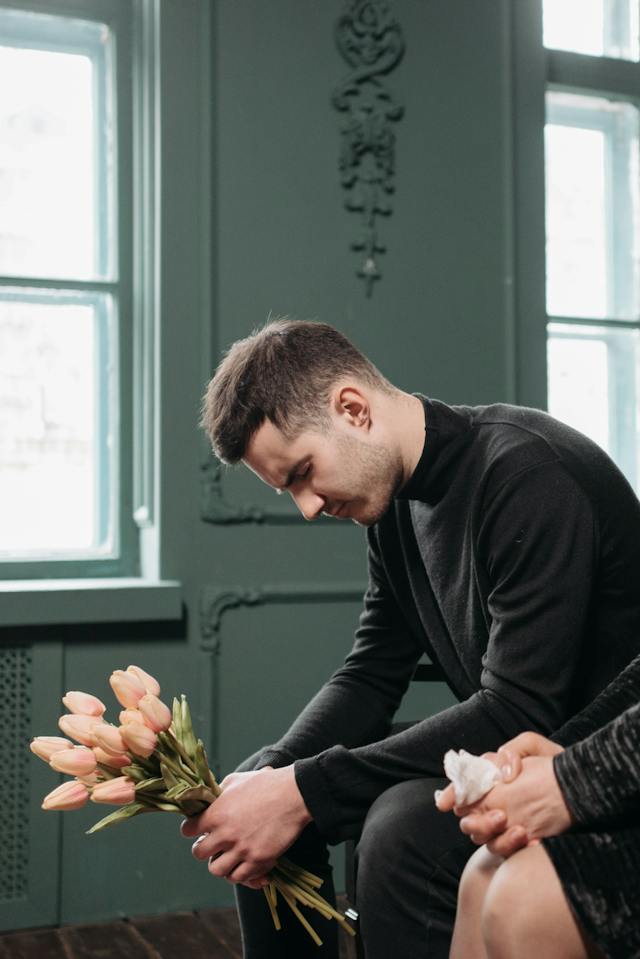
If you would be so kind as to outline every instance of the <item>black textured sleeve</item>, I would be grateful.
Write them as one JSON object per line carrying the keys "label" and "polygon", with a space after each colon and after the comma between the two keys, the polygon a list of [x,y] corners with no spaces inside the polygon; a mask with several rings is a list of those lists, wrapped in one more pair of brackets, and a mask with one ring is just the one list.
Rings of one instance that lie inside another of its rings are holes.
{"label": "black textured sleeve", "polygon": [[561,790],[576,821],[582,825],[595,825],[607,823],[633,812],[637,813],[640,806],[640,765],[637,760],[640,747],[640,703],[637,703],[619,716],[584,740],[571,746],[554,758],[554,768]]}
{"label": "black textured sleeve", "polygon": [[638,656],[587,706],[562,726],[551,738],[563,746],[568,746],[578,742],[604,726],[628,708],[640,701],[640,656]]}

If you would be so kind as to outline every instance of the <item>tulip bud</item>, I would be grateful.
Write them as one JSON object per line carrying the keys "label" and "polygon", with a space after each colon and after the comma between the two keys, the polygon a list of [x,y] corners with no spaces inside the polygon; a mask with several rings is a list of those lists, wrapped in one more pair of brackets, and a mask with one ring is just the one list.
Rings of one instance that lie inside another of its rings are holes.
{"label": "tulip bud", "polygon": [[64,749],[52,755],[49,764],[54,770],[71,775],[85,775],[94,771],[97,765],[95,756],[92,750],[84,746],[75,746],[70,749]]}
{"label": "tulip bud", "polygon": [[120,670],[116,670],[111,675],[109,681],[115,695],[119,702],[126,707],[136,707],[139,700],[146,692],[144,685],[134,674]]}
{"label": "tulip bud", "polygon": [[97,783],[101,781],[99,774],[97,772],[93,772],[86,775],[76,776],[76,780],[83,783],[88,786],[91,787],[95,786]]}
{"label": "tulip bud", "polygon": [[78,691],[69,691],[61,700],[70,713],[97,717],[101,717],[104,713],[106,708],[104,704],[95,696]]}
{"label": "tulip bud", "polygon": [[98,784],[94,787],[91,794],[91,798],[93,802],[108,803],[118,805],[123,805],[134,801],[135,797],[135,786],[133,782],[125,776],[121,776]]}
{"label": "tulip bud", "polygon": [[108,766],[114,768],[122,768],[131,764],[132,760],[127,754],[118,755],[110,754],[98,747],[94,747],[93,751],[97,761],[99,764]]}
{"label": "tulip bud", "polygon": [[30,744],[31,751],[37,756],[49,763],[52,754],[61,750],[73,748],[73,743],[66,739],[61,737],[47,736],[34,737]]}
{"label": "tulip bud", "polygon": [[148,694],[139,699],[138,708],[143,715],[145,724],[155,732],[167,730],[171,724],[172,720],[172,714],[170,709],[156,695]]}
{"label": "tulip bud", "polygon": [[126,725],[133,722],[144,724],[145,722],[143,715],[137,708],[129,708],[122,710],[119,714],[119,720],[121,725]]}
{"label": "tulip bud", "polygon": [[120,755],[126,752],[126,746],[120,733],[119,729],[106,723],[94,729],[93,735],[94,739],[94,744],[109,754]]}
{"label": "tulip bud", "polygon": [[145,758],[151,755],[156,748],[157,738],[154,732],[145,725],[137,723],[131,723],[121,728],[121,734],[130,752],[137,756]]}
{"label": "tulip bud", "polygon": [[55,789],[46,796],[41,804],[41,808],[45,810],[71,810],[80,808],[86,804],[89,798],[89,791],[86,785],[75,780],[74,781],[66,782]]}
{"label": "tulip bud", "polygon": [[61,730],[73,739],[87,746],[93,746],[93,731],[96,726],[103,724],[101,720],[96,717],[76,714],[65,714],[59,718],[58,724]]}
{"label": "tulip bud", "polygon": [[134,665],[128,665],[126,672],[135,676],[141,682],[144,687],[146,692],[159,697],[161,691],[160,686],[156,679],[139,667]]}

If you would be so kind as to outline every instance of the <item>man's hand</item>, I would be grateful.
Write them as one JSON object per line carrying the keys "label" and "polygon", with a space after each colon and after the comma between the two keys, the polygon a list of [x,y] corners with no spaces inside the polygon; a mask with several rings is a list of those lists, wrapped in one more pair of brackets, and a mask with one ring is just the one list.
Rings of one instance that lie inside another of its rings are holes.
{"label": "man's hand", "polygon": [[278,769],[265,768],[258,771],[230,774],[221,784],[223,792],[204,812],[183,822],[180,830],[185,837],[199,837],[192,847],[192,854],[199,860],[209,859],[209,871],[234,883],[242,883],[255,889],[266,884],[266,877],[279,857],[295,840],[311,817],[296,784],[293,765]]}
{"label": "man's hand", "polygon": [[553,771],[552,757],[562,751],[562,747],[536,733],[524,733],[503,745],[497,754],[484,754],[501,768],[503,780],[478,802],[468,807],[456,807],[453,786],[447,787],[438,798],[437,805],[442,812],[452,809],[461,818],[460,829],[479,845],[487,843],[489,850],[495,854],[506,857],[531,842],[564,831],[571,823],[571,818]]}

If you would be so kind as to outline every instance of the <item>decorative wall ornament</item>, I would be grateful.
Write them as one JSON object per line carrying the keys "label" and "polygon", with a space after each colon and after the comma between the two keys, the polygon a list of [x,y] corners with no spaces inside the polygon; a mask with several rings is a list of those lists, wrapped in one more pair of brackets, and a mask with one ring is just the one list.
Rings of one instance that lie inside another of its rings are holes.
{"label": "decorative wall ornament", "polygon": [[265,585],[255,588],[233,585],[220,587],[208,586],[203,587],[200,594],[200,621],[201,649],[206,655],[207,686],[211,696],[211,715],[213,720],[208,739],[208,755],[216,776],[220,774],[219,705],[220,701],[220,676],[218,661],[221,649],[221,636],[222,618],[228,610],[271,603],[325,602],[330,601],[361,602],[365,591],[365,584],[347,583],[301,583],[297,584]]}
{"label": "decorative wall ornament", "polygon": [[326,583],[310,583],[266,585],[255,588],[248,588],[240,586],[211,587],[203,587],[200,598],[200,619],[201,649],[209,651],[218,651],[222,616],[228,609],[276,602],[283,603],[320,602],[361,602],[365,591],[365,585],[358,583]]}
{"label": "decorative wall ornament", "polygon": [[336,25],[335,35],[339,51],[352,69],[352,73],[334,92],[332,101],[337,110],[346,114],[341,130],[342,141],[339,165],[342,186],[348,193],[344,204],[348,210],[361,213],[362,232],[360,238],[352,242],[351,249],[364,252],[364,259],[357,273],[364,281],[367,296],[371,295],[374,282],[381,277],[376,256],[386,251],[379,239],[376,218],[381,215],[388,216],[392,211],[389,197],[394,188],[395,135],[391,124],[402,117],[404,110],[380,78],[397,66],[403,55],[405,47],[399,22],[393,17],[389,0],[347,0],[347,9]]}
{"label": "decorative wall ornament", "polygon": [[[223,484],[225,468],[216,458],[210,455],[208,460],[201,467],[200,502],[200,517],[203,522],[226,525],[247,523],[294,524],[306,522],[302,515],[288,498],[269,507],[263,507],[249,503],[234,504],[226,499]],[[329,517],[321,516],[314,522],[322,524],[336,521]]]}

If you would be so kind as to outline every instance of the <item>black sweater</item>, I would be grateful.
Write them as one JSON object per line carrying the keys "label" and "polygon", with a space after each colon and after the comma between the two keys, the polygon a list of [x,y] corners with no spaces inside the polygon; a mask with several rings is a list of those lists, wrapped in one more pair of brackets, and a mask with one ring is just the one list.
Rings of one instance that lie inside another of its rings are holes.
{"label": "black sweater", "polygon": [[[445,750],[463,747],[476,754],[495,747],[527,728],[549,733],[594,697],[640,650],[640,503],[622,474],[596,444],[541,412],[511,406],[453,407],[425,398],[426,441],[415,473],[380,522],[368,530],[369,583],[353,649],[344,663],[304,710],[281,741],[265,752],[259,765],[279,765],[296,760],[296,780],[316,825],[332,841],[339,841],[361,822],[376,796],[402,779],[441,775]],[[460,703],[395,735],[384,739],[419,658],[425,653],[440,665]]]}

